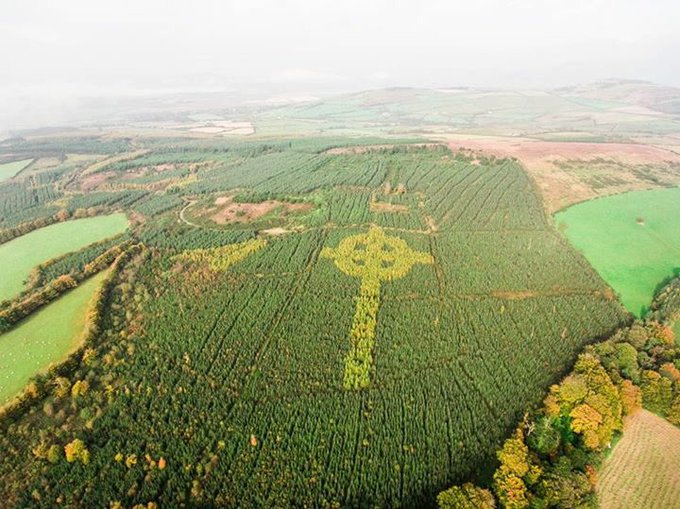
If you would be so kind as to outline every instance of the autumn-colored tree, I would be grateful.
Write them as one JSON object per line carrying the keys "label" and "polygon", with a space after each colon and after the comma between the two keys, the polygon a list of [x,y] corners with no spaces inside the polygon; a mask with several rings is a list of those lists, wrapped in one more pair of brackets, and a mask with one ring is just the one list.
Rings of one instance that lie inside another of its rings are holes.
{"label": "autumn-colored tree", "polygon": [[642,393],[640,389],[629,380],[623,380],[618,387],[622,405],[623,413],[625,415],[632,415],[640,409],[642,405]]}
{"label": "autumn-colored tree", "polygon": [[524,434],[520,425],[516,430],[512,437],[506,440],[502,448],[497,454],[500,464],[494,475],[493,490],[502,506],[509,509],[521,509],[529,506],[529,495],[525,479],[534,482],[540,475],[540,470],[537,465],[531,464],[528,448],[524,441]]}
{"label": "autumn-colored tree", "polygon": [[85,380],[77,380],[73,385],[71,389],[71,394],[74,399],[84,395],[88,392],[89,388],[89,383]]}
{"label": "autumn-colored tree", "polygon": [[132,454],[128,455],[125,461],[125,466],[126,464],[127,468],[131,468],[137,464],[137,458],[136,454]]}
{"label": "autumn-colored tree", "polygon": [[622,405],[619,393],[605,370],[596,356],[589,353],[580,355],[571,374],[558,386],[551,388],[551,397],[552,413],[559,406],[559,415],[568,416],[571,420],[571,429],[582,436],[586,447],[592,450],[600,450],[609,444],[614,433],[622,428]]}
{"label": "autumn-colored tree", "polygon": [[644,370],[641,376],[641,386],[643,402],[643,406],[647,409],[664,417],[669,411],[673,400],[672,383],[668,378],[663,377],[655,371],[649,370]]}
{"label": "autumn-colored tree", "polygon": [[660,340],[664,343],[668,345],[674,345],[675,341],[673,330],[669,327],[658,322],[652,321],[648,323],[649,335]]}
{"label": "autumn-colored tree", "polygon": [[67,378],[63,377],[56,377],[53,382],[54,390],[53,390],[55,397],[60,398],[67,396],[71,390],[71,386],[70,382]]}
{"label": "autumn-colored tree", "polygon": [[58,445],[54,444],[48,450],[46,459],[53,464],[57,464],[62,457],[62,449]]}
{"label": "autumn-colored tree", "polygon": [[64,451],[66,458],[66,460],[70,463],[77,461],[80,461],[85,464],[89,463],[90,456],[88,451],[83,441],[79,439],[75,439],[64,447]]}
{"label": "autumn-colored tree", "polygon": [[659,374],[664,377],[670,380],[675,384],[680,383],[680,371],[674,364],[670,362],[665,362],[659,369]]}
{"label": "autumn-colored tree", "polygon": [[496,507],[495,500],[490,491],[476,486],[471,483],[466,483],[461,486],[454,486],[440,493],[437,498],[438,505],[439,509],[493,509]]}
{"label": "autumn-colored tree", "polygon": [[494,474],[494,491],[502,506],[508,509],[521,509],[529,507],[529,501],[526,484],[520,477],[510,473],[501,466]]}
{"label": "autumn-colored tree", "polygon": [[569,415],[572,419],[571,426],[576,433],[580,433],[583,437],[585,446],[591,449],[597,449],[600,445],[600,438],[598,431],[601,427],[605,417],[593,407],[586,403],[583,403],[573,408]]}
{"label": "autumn-colored tree", "polygon": [[55,219],[60,222],[68,220],[70,216],[70,214],[67,209],[60,209],[55,215]]}
{"label": "autumn-colored tree", "polygon": [[680,391],[676,390],[676,392],[671,406],[668,412],[667,417],[668,421],[677,426],[680,426]]}

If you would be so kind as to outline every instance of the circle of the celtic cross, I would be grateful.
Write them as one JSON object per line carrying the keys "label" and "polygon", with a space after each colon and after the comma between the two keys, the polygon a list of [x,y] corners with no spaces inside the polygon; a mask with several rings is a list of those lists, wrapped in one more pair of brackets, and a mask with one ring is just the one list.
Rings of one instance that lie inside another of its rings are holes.
{"label": "circle of the celtic cross", "polygon": [[349,236],[342,240],[337,248],[327,250],[325,254],[330,257],[334,258],[337,267],[346,274],[360,278],[375,278],[379,280],[386,280],[404,277],[415,263],[431,263],[430,255],[412,250],[402,238],[386,236],[381,228],[373,227],[365,234]]}

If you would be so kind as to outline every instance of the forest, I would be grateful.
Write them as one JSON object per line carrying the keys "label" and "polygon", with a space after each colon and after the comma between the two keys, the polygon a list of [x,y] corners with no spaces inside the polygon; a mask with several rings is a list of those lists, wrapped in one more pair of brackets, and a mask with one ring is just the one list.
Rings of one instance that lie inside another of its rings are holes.
{"label": "forest", "polygon": [[[496,467],[496,451],[529,409],[541,403],[548,388],[566,374],[585,345],[607,337],[631,321],[628,314],[581,255],[570,247],[547,215],[533,183],[516,160],[400,140],[377,144],[375,139],[318,139],[258,143],[151,139],[134,143],[91,140],[9,145],[3,149],[57,160],[0,185],[1,238],[7,240],[51,223],[123,211],[131,221],[127,232],[41,264],[31,276],[31,285],[3,311],[5,328],[86,276],[113,263],[94,315],[92,333],[68,359],[42,374],[5,410],[2,419],[1,495],[11,506],[201,506],[306,506],[433,505],[439,492],[468,479],[486,481]],[[303,203],[301,211],[263,224],[256,212],[270,202],[280,208]],[[107,154],[72,166],[68,152]],[[245,213],[229,215],[222,211],[235,203]]]}

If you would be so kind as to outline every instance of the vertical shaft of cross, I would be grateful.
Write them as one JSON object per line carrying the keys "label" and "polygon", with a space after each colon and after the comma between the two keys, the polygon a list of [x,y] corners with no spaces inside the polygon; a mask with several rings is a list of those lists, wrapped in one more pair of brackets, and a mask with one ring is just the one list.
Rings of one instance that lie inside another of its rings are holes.
{"label": "vertical shaft of cross", "polygon": [[370,383],[370,372],[373,361],[373,353],[377,315],[379,306],[380,288],[380,280],[376,277],[367,276],[362,278],[360,292],[356,302],[356,309],[350,333],[350,349],[345,359],[345,366],[343,386],[349,389],[358,389],[367,387]]}

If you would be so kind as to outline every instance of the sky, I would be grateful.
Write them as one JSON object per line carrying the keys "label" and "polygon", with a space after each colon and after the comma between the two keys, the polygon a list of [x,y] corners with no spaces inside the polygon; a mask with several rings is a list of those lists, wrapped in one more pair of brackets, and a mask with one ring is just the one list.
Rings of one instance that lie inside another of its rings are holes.
{"label": "sky", "polygon": [[0,11],[0,45],[3,64],[0,85],[0,129],[56,120],[85,97],[149,96],[172,92],[261,90],[265,93],[329,93],[391,86],[529,88],[561,86],[613,78],[641,79],[680,87],[680,3],[676,0],[409,0],[243,0],[119,0],[113,1],[71,0],[2,0]]}

